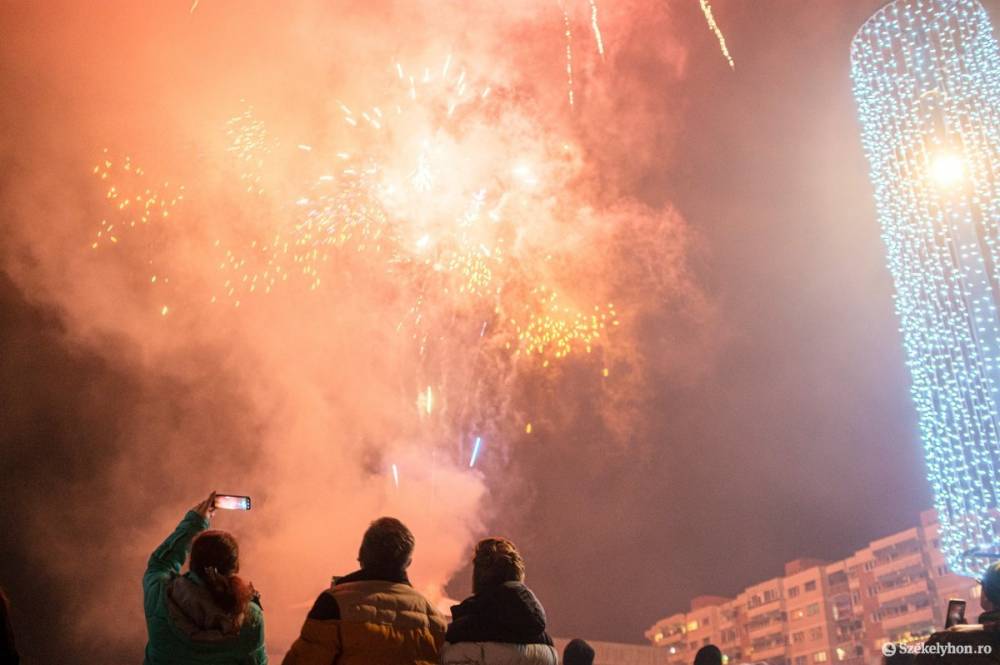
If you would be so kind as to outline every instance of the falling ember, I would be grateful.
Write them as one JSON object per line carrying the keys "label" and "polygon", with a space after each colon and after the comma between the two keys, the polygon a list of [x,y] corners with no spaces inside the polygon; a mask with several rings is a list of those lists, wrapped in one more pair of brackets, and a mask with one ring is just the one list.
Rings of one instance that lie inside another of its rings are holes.
{"label": "falling ember", "polygon": [[591,12],[591,24],[595,39],[597,50],[603,61],[605,56],[605,52],[603,40],[599,25],[598,16],[598,10],[596,0],[589,0]]}
{"label": "falling ember", "polygon": [[424,404],[426,412],[429,416],[432,412],[433,408],[433,394],[431,386],[427,386],[426,393],[424,399]]}
{"label": "falling ember", "polygon": [[570,107],[574,107],[574,91],[572,45],[572,32],[569,14],[565,4],[563,6],[563,13],[566,43],[566,62],[567,84],[568,99]]}
{"label": "falling ember", "polygon": [[161,310],[161,316],[165,316],[168,314],[169,310],[168,306],[164,305]]}
{"label": "falling ember", "polygon": [[193,14],[195,10],[196,10],[199,4],[200,0],[193,0],[193,2],[191,6],[190,5],[189,13]]}
{"label": "falling ember", "polygon": [[710,5],[708,0],[699,0],[703,13],[710,28],[716,36],[719,42],[720,48],[722,53],[728,62],[731,69],[735,69],[735,64],[728,50],[725,38],[721,30],[716,22]]}
{"label": "falling ember", "polygon": [[532,422],[531,424],[530,422],[526,424],[525,430],[526,434],[531,434],[532,432]]}
{"label": "falling ember", "polygon": [[392,475],[395,487],[398,489],[399,485],[399,475],[397,466],[394,462],[391,466]]}
{"label": "falling ember", "polygon": [[477,437],[475,441],[469,464],[470,468],[474,467],[476,463],[479,454],[482,441],[481,437]]}

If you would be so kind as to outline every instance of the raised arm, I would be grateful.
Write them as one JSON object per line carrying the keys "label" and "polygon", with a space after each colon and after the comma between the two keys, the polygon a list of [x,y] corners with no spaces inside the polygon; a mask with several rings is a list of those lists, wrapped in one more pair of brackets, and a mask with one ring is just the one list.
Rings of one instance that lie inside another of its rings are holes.
{"label": "raised arm", "polygon": [[214,491],[207,499],[188,511],[174,531],[154,551],[149,558],[143,578],[144,604],[148,609],[156,604],[156,597],[162,582],[174,574],[179,573],[195,536],[209,526],[209,518],[214,508]]}

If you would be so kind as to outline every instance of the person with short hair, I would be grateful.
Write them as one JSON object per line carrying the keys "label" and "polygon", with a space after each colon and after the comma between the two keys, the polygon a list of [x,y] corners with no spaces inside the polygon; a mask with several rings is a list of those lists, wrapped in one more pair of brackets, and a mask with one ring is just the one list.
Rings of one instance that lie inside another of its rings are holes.
{"label": "person with short hair", "polygon": [[558,665],[558,655],[546,630],[546,617],[542,605],[524,583],[525,567],[522,557],[514,544],[505,538],[486,538],[476,545],[473,560],[473,595],[452,608],[452,622],[448,628],[441,660],[441,665]]}
{"label": "person with short hair", "polygon": [[[937,651],[950,651],[946,649],[923,649],[914,660],[915,665],[994,665],[1000,661],[1000,562],[993,564],[986,569],[981,580],[980,606],[984,611],[979,615],[977,624],[959,624],[933,634],[924,645],[967,645],[972,647],[973,653],[967,654],[948,653],[938,654]],[[985,653],[980,649],[985,646],[990,646],[990,653]]]}
{"label": "person with short hair", "polygon": [[694,658],[693,665],[722,665],[723,661],[722,653],[719,647],[713,644],[708,644],[699,649]]}
{"label": "person with short hair", "polygon": [[[238,576],[240,567],[239,548],[236,539],[225,531],[207,530],[215,508],[215,492],[188,512],[174,531],[151,555],[143,579],[144,607],[148,636],[143,665],[178,665],[182,663],[227,664],[236,662],[257,665],[267,665],[263,616],[258,596],[252,586]],[[179,574],[190,551],[189,573]]]}
{"label": "person with short hair", "polygon": [[563,665],[593,665],[595,657],[595,652],[591,645],[582,639],[574,638],[567,643],[563,653]]}
{"label": "person with short hair", "polygon": [[382,517],[372,522],[364,534],[358,556],[360,569],[346,576],[334,578],[332,586],[320,594],[306,618],[299,637],[284,658],[284,665],[422,665],[436,665],[446,629],[446,621],[425,597],[412,588],[406,572],[412,561],[415,539],[409,529],[396,518]]}

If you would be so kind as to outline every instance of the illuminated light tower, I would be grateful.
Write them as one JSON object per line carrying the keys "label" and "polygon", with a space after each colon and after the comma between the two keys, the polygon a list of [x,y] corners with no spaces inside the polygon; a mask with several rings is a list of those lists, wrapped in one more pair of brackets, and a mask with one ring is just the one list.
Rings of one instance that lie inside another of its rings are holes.
{"label": "illuminated light tower", "polygon": [[928,473],[941,526],[941,545],[952,571],[976,576],[1000,549],[997,518],[1000,505],[1000,252],[1000,53],[986,12],[977,0],[894,0],[866,22],[854,38],[851,53],[852,75],[862,130],[862,142],[870,164],[877,211],[896,292],[895,299],[927,461]]}

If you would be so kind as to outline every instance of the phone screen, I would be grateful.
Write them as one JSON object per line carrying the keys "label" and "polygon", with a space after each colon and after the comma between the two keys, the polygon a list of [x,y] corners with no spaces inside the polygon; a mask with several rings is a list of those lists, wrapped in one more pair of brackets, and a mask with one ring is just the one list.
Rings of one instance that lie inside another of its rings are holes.
{"label": "phone screen", "polygon": [[962,600],[954,599],[949,600],[945,627],[949,628],[955,625],[965,623],[965,614],[966,602]]}
{"label": "phone screen", "polygon": [[251,500],[249,496],[235,495],[216,495],[215,500],[215,507],[219,509],[232,510],[250,510],[251,506]]}

